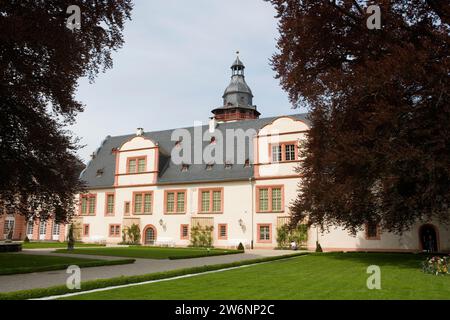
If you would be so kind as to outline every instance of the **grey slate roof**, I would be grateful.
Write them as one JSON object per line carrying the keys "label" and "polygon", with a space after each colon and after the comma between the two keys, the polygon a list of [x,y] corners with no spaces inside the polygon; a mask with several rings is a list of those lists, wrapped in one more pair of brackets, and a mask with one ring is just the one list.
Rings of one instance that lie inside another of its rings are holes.
{"label": "grey slate roof", "polygon": [[244,64],[242,62],[239,58],[239,56],[237,56],[231,67],[232,68],[236,67],[240,67],[245,68]]}
{"label": "grey slate roof", "polygon": [[[226,159],[224,154],[223,164],[214,164],[210,170],[206,170],[206,163],[200,164],[190,164],[187,172],[182,172],[181,165],[177,165],[170,161],[170,154],[176,142],[171,140],[171,134],[175,129],[151,132],[145,132],[144,136],[159,144],[160,150],[158,183],[183,183],[211,181],[240,180],[246,180],[253,177],[253,166],[246,167],[242,164],[234,164],[229,168],[225,168],[225,163],[230,159]],[[121,145],[135,136],[135,133],[130,135],[116,136],[115,137],[107,136],[98,149],[95,156],[87,165],[81,174],[80,179],[86,183],[89,188],[105,188],[112,187],[114,183],[115,168],[116,164],[114,150],[120,147]],[[239,128],[245,131],[253,128],[256,132],[264,126],[277,118],[282,116],[278,117],[271,117],[252,120],[245,120],[233,122],[219,123],[215,130],[222,133],[224,146],[226,146],[226,130]],[[306,114],[297,114],[289,116],[305,121],[309,126],[309,121]],[[190,132],[193,138],[194,127],[183,128]],[[208,124],[201,127],[203,133],[209,130]],[[246,153],[248,156],[249,141],[250,140],[246,139]],[[202,151],[210,142],[209,140],[203,142]],[[215,132],[211,136],[220,137],[219,133]],[[182,142],[184,148],[187,141]],[[100,169],[103,174],[97,174]],[[236,158],[236,150],[234,153]]]}

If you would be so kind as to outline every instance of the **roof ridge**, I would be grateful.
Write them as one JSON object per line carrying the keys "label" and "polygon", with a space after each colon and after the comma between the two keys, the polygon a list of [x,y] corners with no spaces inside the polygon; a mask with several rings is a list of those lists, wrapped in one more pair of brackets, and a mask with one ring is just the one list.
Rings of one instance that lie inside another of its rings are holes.
{"label": "roof ridge", "polygon": [[[277,116],[271,116],[262,118],[254,119],[245,119],[237,121],[229,122],[224,122],[220,123],[221,126],[229,124],[233,124],[245,122],[244,123],[261,121],[276,118],[286,117],[293,116],[305,116],[309,114],[305,111],[304,113],[288,114],[281,115]],[[181,129],[188,129],[196,127],[197,126],[191,125],[193,126],[186,126],[168,129],[163,130],[149,131],[144,131],[144,136],[148,134],[152,134],[168,132]],[[115,135],[116,136],[108,135],[106,136],[105,141],[110,139],[113,138],[123,138],[136,135],[133,133],[129,133],[131,134]],[[207,123],[201,125],[201,127],[207,127],[210,125]]]}

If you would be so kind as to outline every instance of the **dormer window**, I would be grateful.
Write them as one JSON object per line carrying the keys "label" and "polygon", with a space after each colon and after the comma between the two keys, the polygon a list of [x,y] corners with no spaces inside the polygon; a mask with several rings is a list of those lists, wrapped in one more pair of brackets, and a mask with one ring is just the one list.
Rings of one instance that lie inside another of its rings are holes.
{"label": "dormer window", "polygon": [[102,167],[100,170],[99,168],[96,172],[96,177],[101,177],[103,175],[104,171],[104,170]]}
{"label": "dormer window", "polygon": [[188,171],[189,167],[189,164],[184,164],[183,162],[182,166],[181,171],[184,172]]}
{"label": "dormer window", "polygon": [[138,157],[128,158],[127,161],[127,173],[129,174],[144,173],[146,170],[146,158],[145,156],[143,157]]}
{"label": "dormer window", "polygon": [[298,156],[298,148],[295,143],[296,142],[284,142],[284,143],[273,145],[271,147],[271,159],[272,163],[289,161],[293,161],[297,160]]}
{"label": "dormer window", "polygon": [[182,139],[181,137],[180,139],[175,142],[175,147],[181,147]]}

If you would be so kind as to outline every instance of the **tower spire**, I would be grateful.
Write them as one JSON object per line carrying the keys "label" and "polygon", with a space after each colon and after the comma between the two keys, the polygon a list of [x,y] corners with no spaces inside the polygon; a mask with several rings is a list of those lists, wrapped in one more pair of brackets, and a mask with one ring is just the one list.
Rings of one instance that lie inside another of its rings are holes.
{"label": "tower spire", "polygon": [[232,76],[236,75],[240,75],[244,76],[244,71],[245,67],[241,60],[239,58],[239,51],[236,51],[236,58],[231,67],[232,71]]}
{"label": "tower spire", "polygon": [[251,90],[245,81],[244,72],[245,67],[239,56],[239,51],[236,51],[236,58],[231,66],[232,73],[230,82],[223,95],[223,106],[212,111],[218,121],[233,121],[245,119],[254,119],[258,118],[260,114],[252,103],[253,95]]}

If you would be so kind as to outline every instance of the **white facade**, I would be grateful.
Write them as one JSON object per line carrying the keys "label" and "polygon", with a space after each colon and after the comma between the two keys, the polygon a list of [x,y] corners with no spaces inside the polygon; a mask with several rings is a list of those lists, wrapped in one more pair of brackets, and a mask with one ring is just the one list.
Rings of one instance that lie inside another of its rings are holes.
{"label": "white facade", "polygon": [[[121,229],[133,223],[139,224],[142,235],[142,243],[145,243],[145,231],[149,226],[155,229],[156,236],[155,243],[188,246],[190,241],[181,235],[183,225],[191,226],[199,220],[206,221],[214,226],[213,237],[215,247],[236,247],[241,241],[245,246],[264,247],[276,247],[276,229],[281,218],[289,216],[289,202],[296,197],[297,186],[300,180],[294,169],[298,164],[298,159],[277,163],[272,163],[269,150],[271,145],[293,142],[298,143],[308,128],[304,122],[290,117],[281,117],[263,128],[254,139],[254,178],[243,180],[233,181],[193,183],[161,184],[157,182],[158,166],[158,145],[149,139],[141,136],[134,137],[122,145],[116,152],[116,162],[115,185],[110,188],[90,189],[88,194],[95,197],[95,214],[81,214],[81,203],[79,216],[77,220],[82,227],[82,240],[86,242],[105,241],[109,243],[117,243],[122,241],[121,233],[111,235],[110,225],[119,225]],[[258,188],[272,186],[282,187],[282,195],[281,208],[275,212],[258,212]],[[200,213],[200,192],[206,189],[221,189],[222,209],[217,213]],[[185,192],[185,210],[181,213],[167,213],[165,209],[165,193],[173,190]],[[151,214],[135,214],[134,193],[152,193],[152,207]],[[145,160],[145,170],[138,174],[131,174],[127,168],[132,158]],[[259,241],[259,225],[270,226],[270,240]],[[114,212],[107,213],[107,195],[114,195]],[[226,236],[219,236],[219,225],[226,225]],[[129,205],[129,213],[124,212]]]}
{"label": "white facade", "polygon": [[[194,224],[199,223],[213,226],[213,244],[217,247],[236,247],[241,241],[246,247],[265,248],[276,248],[276,229],[289,218],[289,205],[296,198],[301,177],[294,170],[299,164],[297,148],[288,156],[286,145],[298,144],[308,130],[308,124],[294,117],[282,116],[260,128],[254,139],[253,177],[249,179],[230,181],[226,177],[221,181],[170,183],[158,183],[160,148],[157,143],[143,136],[135,136],[115,150],[116,168],[113,186],[106,188],[93,188],[89,190],[89,195],[95,203],[95,214],[89,214],[89,202],[85,201],[83,215],[80,203],[80,215],[77,220],[82,229],[82,242],[96,242],[117,243],[122,241],[121,229],[134,223],[140,227],[142,244],[186,246],[190,243],[189,237],[190,229]],[[421,251],[423,247],[420,233],[421,223],[402,236],[379,232],[370,238],[365,230],[352,237],[346,231],[336,228],[324,233],[312,227],[309,231],[307,247],[313,250],[318,240],[324,250],[401,251]],[[201,213],[201,193],[206,189],[220,193],[220,211],[213,213]],[[450,251],[450,242],[449,229],[434,223],[428,225],[436,231],[437,248],[441,251]],[[260,189],[270,190],[274,187],[281,192],[281,202],[276,203],[277,208],[273,209],[270,198],[266,210],[262,210],[260,202]],[[167,213],[167,193],[183,193],[183,209],[179,212]],[[274,161],[273,146],[281,146],[280,161]],[[151,204],[147,203],[148,212],[144,213],[144,199],[146,194],[151,195]],[[113,210],[108,210],[108,195],[113,203]],[[130,164],[133,170],[140,165],[140,172],[130,173]],[[137,204],[136,194],[141,194],[141,205]],[[183,234],[183,228],[187,228]]]}

